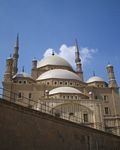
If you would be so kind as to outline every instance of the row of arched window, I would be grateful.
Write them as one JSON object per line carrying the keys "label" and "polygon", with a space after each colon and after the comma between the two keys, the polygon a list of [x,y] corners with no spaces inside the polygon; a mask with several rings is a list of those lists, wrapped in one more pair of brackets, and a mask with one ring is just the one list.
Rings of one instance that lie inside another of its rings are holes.
{"label": "row of arched window", "polygon": [[75,82],[74,80],[74,82],[70,81],[56,81],[50,82],[52,81],[47,81],[46,84],[47,85],[60,86],[80,86],[80,83],[79,82]]}
{"label": "row of arched window", "polygon": [[31,99],[32,97],[32,93],[30,91],[27,95],[27,97],[24,97],[24,93],[22,92],[18,92],[17,96],[19,100],[20,99],[24,98],[28,99],[26,98]]}

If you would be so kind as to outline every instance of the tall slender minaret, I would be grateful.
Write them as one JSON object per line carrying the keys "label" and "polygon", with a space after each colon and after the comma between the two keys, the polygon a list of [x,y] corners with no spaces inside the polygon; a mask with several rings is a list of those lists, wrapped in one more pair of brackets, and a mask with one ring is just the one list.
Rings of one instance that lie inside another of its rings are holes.
{"label": "tall slender minaret", "polygon": [[18,71],[18,65],[19,51],[19,34],[17,34],[16,43],[15,47],[14,48],[13,61],[13,69],[12,74],[15,75]]}
{"label": "tall slender minaret", "polygon": [[113,65],[109,64],[108,64],[106,68],[107,68],[107,70],[109,81],[109,87],[115,87],[113,88],[118,87],[117,83],[115,78]]}
{"label": "tall slender minaret", "polygon": [[78,45],[77,40],[75,40],[76,44],[75,53],[75,58],[76,68],[76,72],[80,77],[83,82],[83,74],[81,61],[79,52],[79,48]]}

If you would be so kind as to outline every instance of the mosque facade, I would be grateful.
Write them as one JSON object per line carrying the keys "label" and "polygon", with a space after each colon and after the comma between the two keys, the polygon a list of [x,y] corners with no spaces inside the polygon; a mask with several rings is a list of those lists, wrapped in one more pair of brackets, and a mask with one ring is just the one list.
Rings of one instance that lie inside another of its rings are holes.
{"label": "mosque facade", "polygon": [[84,78],[80,56],[79,48],[77,42],[76,45],[75,56],[76,70],[74,70],[70,64],[63,58],[53,53],[49,56],[46,57],[39,61],[35,59],[32,62],[31,75],[23,71],[18,73],[19,46],[19,38],[17,35],[16,45],[14,51],[13,56],[6,59],[6,69],[4,74],[3,85],[3,98],[18,104],[39,111],[43,111],[50,114],[60,118],[69,120],[77,123],[83,125],[115,134],[120,136],[120,103],[119,88],[116,81],[114,73],[114,67],[110,64],[106,66],[108,77],[108,82],[104,81],[101,77],[94,75],[85,82]]}

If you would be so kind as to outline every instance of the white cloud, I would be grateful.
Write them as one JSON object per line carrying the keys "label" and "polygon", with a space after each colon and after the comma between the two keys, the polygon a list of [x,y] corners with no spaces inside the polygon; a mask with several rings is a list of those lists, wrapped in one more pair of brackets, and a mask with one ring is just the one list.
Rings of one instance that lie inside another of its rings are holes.
{"label": "white cloud", "polygon": [[93,56],[97,51],[97,49],[92,49],[85,47],[86,48],[81,48],[80,55],[81,53],[81,58],[83,65],[89,62],[90,62],[90,61],[93,57]]}
{"label": "white cloud", "polygon": [[62,57],[68,61],[74,68],[75,66],[75,46],[67,46],[66,44],[62,44],[64,45],[61,45],[58,55]]}
{"label": "white cloud", "polygon": [[[54,53],[64,58],[65,59],[75,68],[75,46],[67,46],[66,44],[62,44],[60,47],[60,48],[58,52],[59,53],[57,53],[51,48],[47,49],[44,54],[44,57],[51,55],[53,51],[54,51]],[[80,51],[80,55],[82,63],[82,65],[84,65],[90,62],[90,61],[93,57],[93,56],[97,51],[97,49],[92,49],[85,47],[83,48],[81,48]]]}

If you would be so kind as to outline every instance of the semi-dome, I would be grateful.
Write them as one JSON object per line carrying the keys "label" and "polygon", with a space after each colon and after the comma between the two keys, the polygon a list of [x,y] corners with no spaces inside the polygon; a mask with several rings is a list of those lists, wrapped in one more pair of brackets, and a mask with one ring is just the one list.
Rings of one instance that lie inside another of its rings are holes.
{"label": "semi-dome", "polygon": [[22,78],[20,77],[28,78],[32,78],[31,75],[27,74],[29,73],[22,72],[20,72],[16,74],[13,76],[13,79],[17,77],[20,78],[18,77]]}
{"label": "semi-dome", "polygon": [[95,76],[90,77],[86,82],[88,83],[97,82],[105,82],[101,77]]}
{"label": "semi-dome", "polygon": [[50,91],[49,90],[49,95],[61,93],[68,93],[77,94],[81,94],[82,92],[77,89],[70,87],[60,87],[53,89]]}
{"label": "semi-dome", "polygon": [[37,68],[43,67],[49,65],[61,66],[65,66],[71,68],[72,68],[70,64],[63,58],[62,58],[57,55],[50,55],[52,56],[48,56],[44,58],[40,61],[38,61],[37,66]]}
{"label": "semi-dome", "polygon": [[50,79],[54,78],[52,79],[68,79],[81,81],[81,78],[73,72],[63,69],[55,69],[47,71],[41,75],[37,78],[38,82],[40,80]]}

